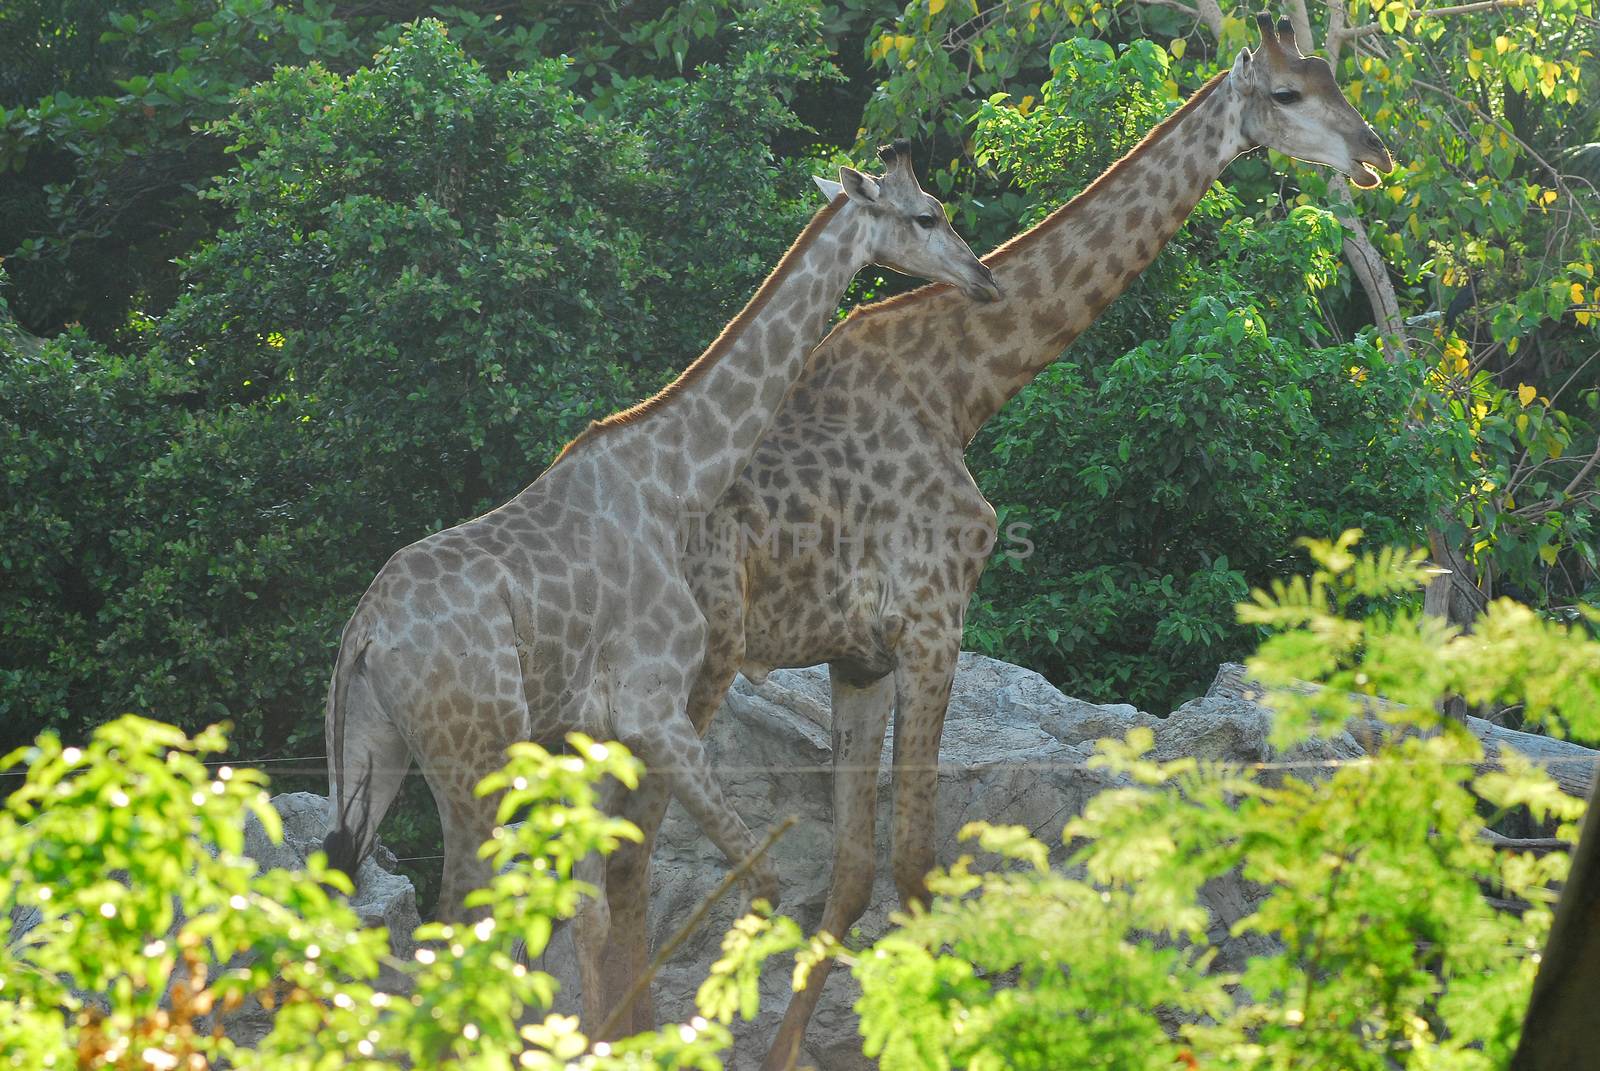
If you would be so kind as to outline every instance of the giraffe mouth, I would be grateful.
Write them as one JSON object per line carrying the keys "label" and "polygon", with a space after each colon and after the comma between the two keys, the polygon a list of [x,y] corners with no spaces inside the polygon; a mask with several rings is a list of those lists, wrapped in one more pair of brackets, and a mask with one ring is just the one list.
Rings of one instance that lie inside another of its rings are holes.
{"label": "giraffe mouth", "polygon": [[962,292],[970,299],[987,303],[999,301],[1003,295],[991,271],[987,266],[979,262],[975,273],[976,281],[961,285]]}
{"label": "giraffe mouth", "polygon": [[1367,145],[1351,154],[1352,167],[1345,171],[1353,184],[1362,189],[1371,189],[1379,184],[1381,175],[1392,171],[1394,167],[1393,158],[1375,135],[1367,140]]}
{"label": "giraffe mouth", "polygon": [[1373,166],[1365,161],[1355,161],[1355,167],[1348,174],[1353,184],[1362,189],[1370,189],[1376,187],[1380,181],[1380,176]]}

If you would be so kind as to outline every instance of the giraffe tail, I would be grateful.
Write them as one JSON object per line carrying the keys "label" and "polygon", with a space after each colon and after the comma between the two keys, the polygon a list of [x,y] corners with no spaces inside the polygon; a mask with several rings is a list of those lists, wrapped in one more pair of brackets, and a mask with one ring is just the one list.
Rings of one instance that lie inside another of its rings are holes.
{"label": "giraffe tail", "polygon": [[322,844],[330,866],[343,872],[354,881],[360,863],[370,845],[362,843],[372,817],[370,795],[372,772],[370,766],[352,787],[345,766],[345,731],[349,713],[349,687],[352,679],[364,670],[366,650],[371,641],[368,635],[352,642],[342,642],[331,683],[326,715],[326,730],[330,779],[330,803],[334,812],[330,830]]}

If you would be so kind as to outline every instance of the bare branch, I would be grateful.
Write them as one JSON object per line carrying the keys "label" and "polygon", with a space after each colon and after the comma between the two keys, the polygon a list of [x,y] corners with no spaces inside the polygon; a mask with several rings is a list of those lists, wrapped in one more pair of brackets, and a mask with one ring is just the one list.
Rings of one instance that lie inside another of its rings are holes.
{"label": "bare branch", "polygon": [[1396,292],[1387,272],[1387,265],[1355,213],[1353,199],[1344,175],[1338,175],[1329,180],[1329,188],[1336,200],[1348,209],[1348,218],[1340,220],[1345,226],[1344,253],[1368,299],[1375,322],[1384,338],[1387,358],[1391,363],[1409,357],[1410,352]]}
{"label": "bare branch", "polygon": [[[1508,9],[1528,6],[1532,0],[1480,0],[1480,2],[1430,9],[1411,9],[1407,14],[1411,22],[1427,18],[1445,18],[1496,9]],[[1341,29],[1338,35],[1340,46],[1347,40],[1353,40],[1384,32],[1381,24],[1374,22]],[[1331,43],[1335,36],[1331,28],[1329,38]]]}
{"label": "bare branch", "polygon": [[1440,18],[1494,9],[1527,7],[1531,5],[1534,0],[1481,0],[1477,2],[1439,8],[1409,11],[1409,17],[1413,20],[1424,18]]}
{"label": "bare branch", "polygon": [[1597,446],[1596,450],[1591,453],[1587,461],[1577,474],[1563,490],[1563,496],[1573,495],[1581,485],[1595,469],[1600,462],[1600,446]]}
{"label": "bare branch", "polygon": [[1223,16],[1218,0],[1197,0],[1192,7],[1178,0],[1137,0],[1148,6],[1160,6],[1175,10],[1206,25],[1213,37],[1220,38],[1222,30]]}
{"label": "bare branch", "polygon": [[754,852],[726,874],[722,880],[709,892],[696,909],[667,943],[660,948],[644,972],[636,978],[620,1002],[613,1008],[599,1028],[591,1036],[596,1040],[610,1037],[628,1010],[647,988],[661,968],[682,943],[700,926],[712,908],[798,820],[798,816],[790,815],[771,831]]}
{"label": "bare branch", "polygon": [[1497,850],[1521,852],[1530,852],[1537,855],[1543,855],[1555,851],[1569,850],[1572,846],[1571,842],[1561,838],[1549,837],[1525,838],[1513,838],[1504,836],[1486,828],[1479,831],[1479,838],[1488,842]]}
{"label": "bare branch", "polygon": [[1315,47],[1305,0],[1287,0],[1286,7],[1298,46],[1304,54],[1313,51]]}

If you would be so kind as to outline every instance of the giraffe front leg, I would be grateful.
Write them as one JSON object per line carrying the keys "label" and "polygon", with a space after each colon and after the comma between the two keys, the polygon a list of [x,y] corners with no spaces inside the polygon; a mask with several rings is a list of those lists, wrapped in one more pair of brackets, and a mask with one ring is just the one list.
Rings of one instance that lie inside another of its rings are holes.
{"label": "giraffe front leg", "polygon": [[893,754],[894,813],[892,863],[902,907],[928,902],[926,875],[934,865],[934,842],[937,804],[939,747],[959,651],[959,631],[924,643],[907,643],[902,649],[902,660],[895,673],[896,707]]}
{"label": "giraffe front leg", "polygon": [[[893,676],[886,676],[869,683],[852,683],[844,679],[839,669],[830,665],[832,692],[833,834],[834,846],[831,882],[820,929],[842,940],[869,905],[875,874],[874,824],[877,800],[877,777],[886,727],[893,700]],[[812,969],[806,988],[793,995],[763,1066],[763,1071],[786,1071],[795,1064],[806,1029],[833,964],[827,959]]]}
{"label": "giraffe front leg", "polygon": [[[651,888],[650,859],[657,833],[671,797],[670,785],[661,774],[646,774],[637,789],[625,796],[615,813],[640,827],[644,838],[640,844],[625,840],[607,860],[606,888],[610,909],[609,939],[601,969],[609,1001],[621,1000],[634,981],[646,971],[649,961],[648,909]],[[648,988],[637,997],[619,1029],[619,1034],[640,1033],[654,1028],[654,1008]]]}
{"label": "giraffe front leg", "polygon": [[[669,707],[677,713],[672,719],[643,724],[633,719],[621,740],[645,765],[646,769],[664,773],[673,795],[734,867],[754,855],[760,844],[728,802],[711,769],[700,739],[680,702]],[[776,870],[768,857],[759,858],[748,871],[744,883],[749,898],[778,903],[779,885]]]}
{"label": "giraffe front leg", "polygon": [[[646,774],[638,789],[626,796],[618,813],[639,827],[645,837],[642,843],[624,842],[609,859],[607,882],[611,911],[611,938],[604,965],[609,992],[619,999],[633,980],[647,969],[649,958],[648,914],[652,849],[671,796],[671,787],[665,776]],[[695,593],[709,624],[706,656],[691,688],[687,714],[696,731],[703,735],[732,683],[743,656],[744,645],[737,590],[729,590],[729,598],[711,601],[698,588]],[[648,991],[638,998],[630,1011],[632,1033],[654,1029],[653,1002]]]}

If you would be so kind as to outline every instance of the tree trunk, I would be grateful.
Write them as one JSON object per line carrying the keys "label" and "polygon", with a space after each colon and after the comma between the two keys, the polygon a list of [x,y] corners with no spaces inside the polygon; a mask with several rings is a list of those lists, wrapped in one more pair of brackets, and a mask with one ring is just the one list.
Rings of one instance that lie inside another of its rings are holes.
{"label": "tree trunk", "polygon": [[1600,992],[1600,819],[1598,794],[1591,788],[1589,809],[1567,882],[1561,894],[1535,981],[1518,1048],[1510,1065],[1511,1071],[1566,1071],[1595,1066],[1596,1053],[1600,1053],[1600,1018],[1594,1011],[1595,994]]}

